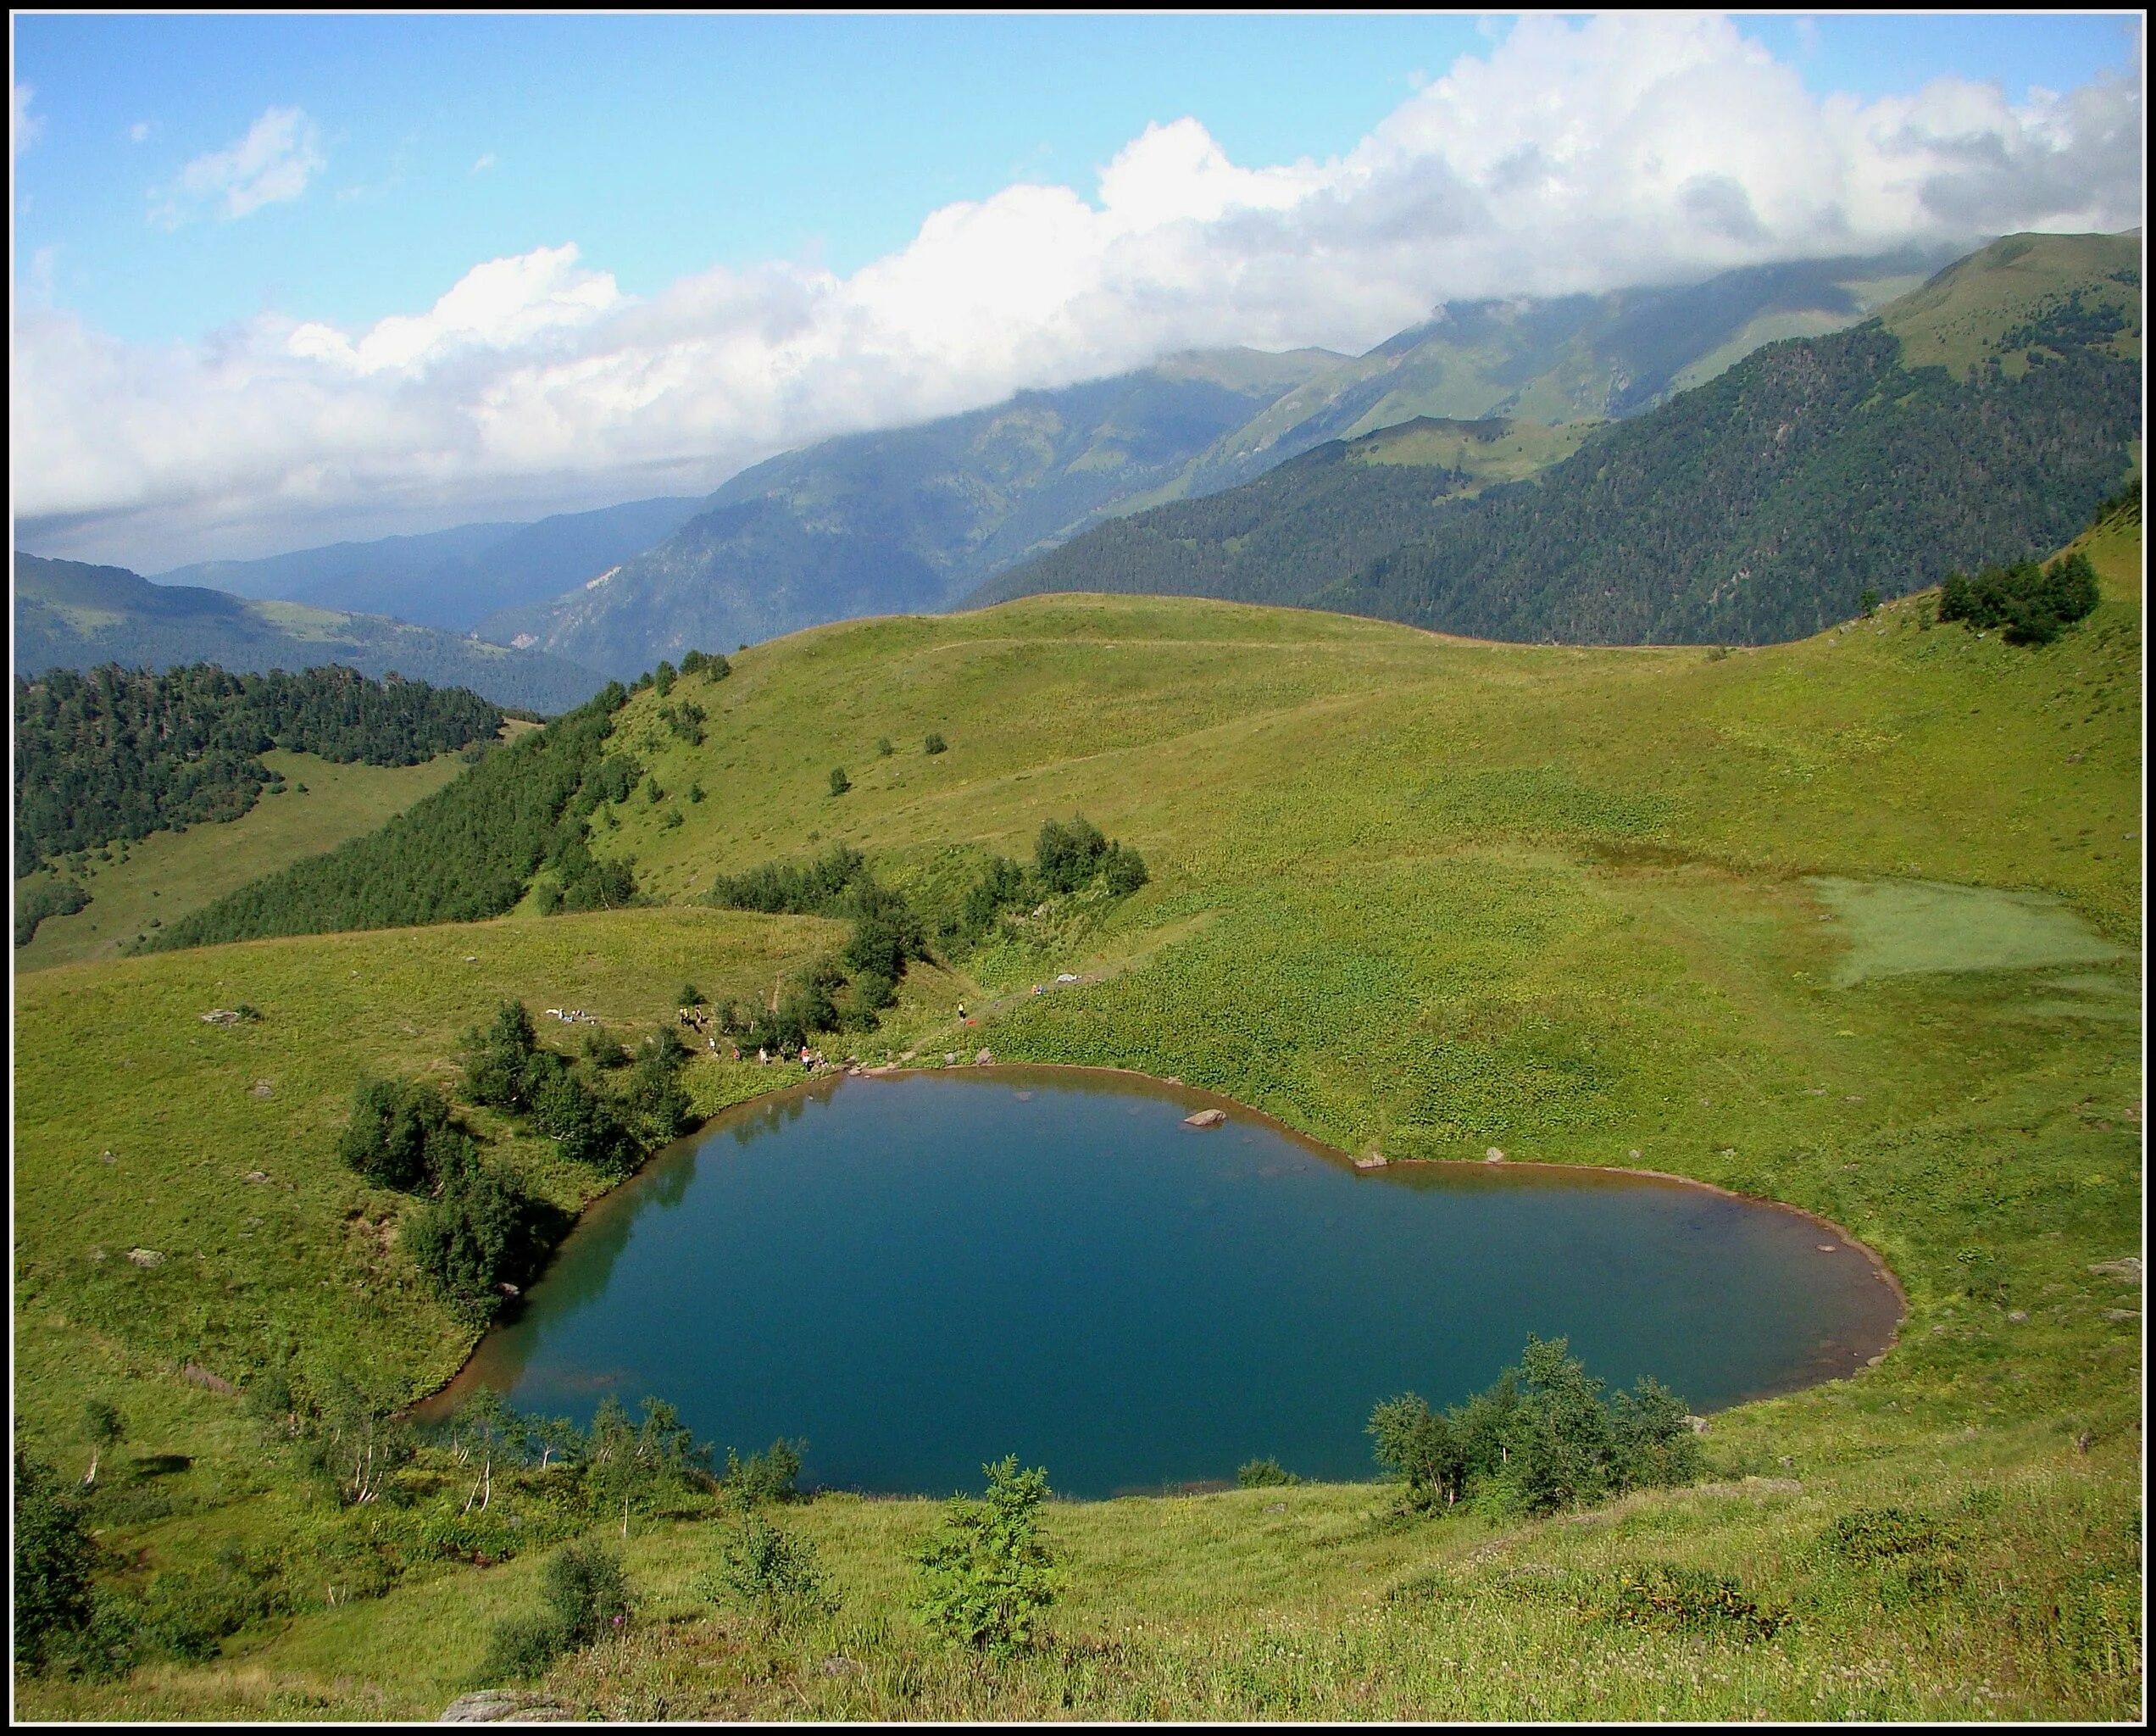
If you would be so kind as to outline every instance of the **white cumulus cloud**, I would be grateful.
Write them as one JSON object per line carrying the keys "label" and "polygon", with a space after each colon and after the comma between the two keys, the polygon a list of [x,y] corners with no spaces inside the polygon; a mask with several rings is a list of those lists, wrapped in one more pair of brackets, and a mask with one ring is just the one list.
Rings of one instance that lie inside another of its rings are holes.
{"label": "white cumulus cloud", "polygon": [[[928,418],[1144,364],[1175,349],[1215,346],[1367,348],[1451,298],[1584,292],[1698,277],[1740,265],[2031,230],[2116,229],[2140,220],[2142,117],[2138,71],[2013,104],[1997,86],[1946,78],[1873,103],[1809,95],[1796,71],[1720,18],[1526,18],[1417,89],[1350,152],[1321,161],[1239,165],[1195,118],[1150,127],[1104,167],[1092,193],[1027,181],[929,214],[907,246],[845,276],[798,261],[707,271],[636,298],[568,243],[475,265],[427,309],[353,328],[264,314],[201,344],[157,348],[122,344],[63,309],[24,309],[15,328],[14,480],[19,515],[45,545],[149,565],[349,534],[507,512],[707,487],[756,457],[828,435]],[[296,193],[321,163],[311,126],[297,110],[270,110],[241,143],[182,172],[191,201],[238,209]]]}
{"label": "white cumulus cloud", "polygon": [[153,192],[150,220],[161,227],[174,227],[208,210],[227,220],[242,219],[268,205],[299,198],[314,176],[326,166],[316,125],[298,108],[271,107],[258,118],[242,137],[221,150],[206,153],[188,162],[172,182]]}

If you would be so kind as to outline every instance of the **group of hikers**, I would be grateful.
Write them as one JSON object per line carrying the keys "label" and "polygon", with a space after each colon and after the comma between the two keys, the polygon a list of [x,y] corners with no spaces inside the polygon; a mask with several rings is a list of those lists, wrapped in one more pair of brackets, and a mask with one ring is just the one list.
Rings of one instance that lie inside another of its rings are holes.
{"label": "group of hikers", "polygon": [[[723,1054],[720,1039],[724,1032],[720,1023],[708,1006],[681,1006],[676,1015],[681,1025],[705,1038],[708,1051],[714,1056]],[[823,1052],[803,1042],[796,1054],[786,1049],[761,1044],[756,1051],[756,1060],[762,1065],[794,1061],[812,1071],[829,1064]],[[742,1046],[730,1038],[724,1052],[734,1062],[744,1060]]]}

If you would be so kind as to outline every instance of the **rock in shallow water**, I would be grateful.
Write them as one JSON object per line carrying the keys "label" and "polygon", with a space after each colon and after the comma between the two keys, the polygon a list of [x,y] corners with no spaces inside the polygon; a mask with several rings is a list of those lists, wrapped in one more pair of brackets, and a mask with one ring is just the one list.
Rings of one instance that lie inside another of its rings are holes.
{"label": "rock in shallow water", "polygon": [[1200,1110],[1184,1118],[1184,1125],[1198,1128],[1210,1128],[1222,1125],[1227,1119],[1225,1112],[1216,1108]]}

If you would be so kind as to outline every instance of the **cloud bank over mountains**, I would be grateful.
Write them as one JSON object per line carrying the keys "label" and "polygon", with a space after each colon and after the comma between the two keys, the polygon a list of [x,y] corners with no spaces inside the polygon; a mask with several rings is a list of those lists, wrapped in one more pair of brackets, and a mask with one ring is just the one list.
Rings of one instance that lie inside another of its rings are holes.
{"label": "cloud bank over mountains", "polygon": [[[128,346],[54,306],[19,308],[14,332],[13,479],[20,540],[42,549],[149,566],[442,521],[706,488],[758,457],[825,436],[942,415],[1204,346],[1366,348],[1453,298],[1587,292],[1703,275],[1738,265],[2033,230],[2117,229],[2141,220],[2142,128],[2138,38],[2131,74],[2011,105],[1996,86],[1948,79],[1870,103],[1808,94],[1798,74],[1722,19],[1527,18],[1485,56],[1462,58],[1339,159],[1258,167],[1235,164],[1195,119],[1150,126],[1103,169],[1094,199],[1061,186],[1022,185],[930,214],[909,246],[845,276],[787,260],[688,277],[647,298],[628,295],[571,241],[476,264],[428,308],[354,330],[264,313],[186,347]],[[206,210],[302,196],[320,149],[303,116],[287,117],[180,188]]]}

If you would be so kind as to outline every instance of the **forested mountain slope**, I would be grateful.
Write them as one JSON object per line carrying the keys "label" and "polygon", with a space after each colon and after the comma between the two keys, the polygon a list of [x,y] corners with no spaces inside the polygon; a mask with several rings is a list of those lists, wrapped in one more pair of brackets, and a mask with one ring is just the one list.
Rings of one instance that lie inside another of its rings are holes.
{"label": "forested mountain slope", "polygon": [[409,766],[495,737],[503,721],[500,709],[465,689],[437,689],[414,680],[378,683],[343,667],[320,667],[301,674],[238,675],[205,664],[160,673],[105,665],[82,675],[61,668],[14,683],[15,875],[29,873],[48,859],[180,826],[232,819],[251,808],[271,776],[258,756],[272,748],[312,754],[331,762]]}
{"label": "forested mountain slope", "polygon": [[158,669],[207,662],[232,671],[303,669],[339,663],[379,679],[392,671],[436,686],[467,687],[498,704],[550,713],[570,709],[601,687],[603,678],[557,656],[506,648],[383,617],[342,613],[294,604],[244,599],[210,588],[153,584],[127,570],[16,554],[14,566],[14,668],[31,677],[53,668],[86,670],[107,663]]}
{"label": "forested mountain slope", "polygon": [[1273,477],[1209,501],[1168,506],[1092,533],[980,590],[981,603],[1045,590],[1191,593],[1337,609],[1483,637],[1593,643],[1764,641],[1798,637],[1854,613],[1864,591],[1895,597],[1941,580],[1951,568],[2043,553],[2070,537],[2127,472],[2140,426],[2138,243],[2120,236],[2020,236],[1994,244],[1857,329],[1773,344],[1646,415],[1604,428],[1535,481],[1470,500],[1436,487],[1415,503],[1382,470],[1336,463],[1321,507]]}

